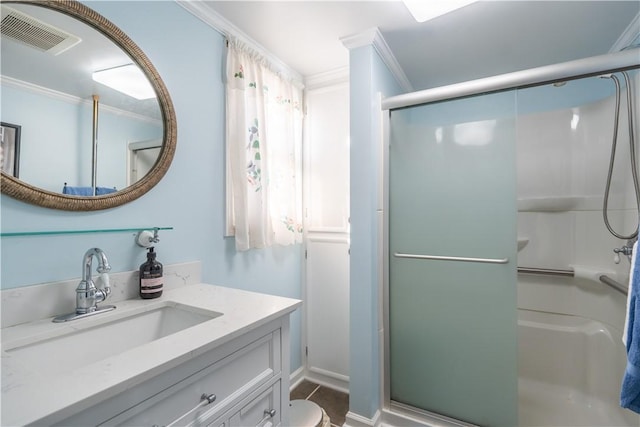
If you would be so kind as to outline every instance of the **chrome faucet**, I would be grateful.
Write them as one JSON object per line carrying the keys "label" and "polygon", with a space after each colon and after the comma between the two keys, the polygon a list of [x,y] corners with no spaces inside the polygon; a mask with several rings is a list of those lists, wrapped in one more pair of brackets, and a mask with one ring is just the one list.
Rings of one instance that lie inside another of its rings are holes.
{"label": "chrome faucet", "polygon": [[[81,314],[96,311],[97,307],[97,303],[104,301],[111,294],[111,289],[109,285],[107,273],[112,269],[105,254],[100,248],[91,248],[85,254],[83,258],[83,273],[82,280],[76,290],[76,313]],[[92,262],[94,255],[98,260],[99,264],[97,270],[101,274],[102,288],[98,289],[95,285],[92,279]]]}
{"label": "chrome faucet", "polygon": [[[111,269],[105,253],[100,248],[91,248],[84,254],[82,267],[83,271],[82,279],[76,289],[76,308],[75,312],[54,318],[52,322],[64,322],[115,309],[115,306],[107,305],[98,307],[97,304],[106,300],[111,292],[108,273]],[[97,268],[98,273],[101,273],[100,279],[102,284],[101,288],[97,288],[92,278],[92,264],[94,255],[97,259],[99,264]]]}

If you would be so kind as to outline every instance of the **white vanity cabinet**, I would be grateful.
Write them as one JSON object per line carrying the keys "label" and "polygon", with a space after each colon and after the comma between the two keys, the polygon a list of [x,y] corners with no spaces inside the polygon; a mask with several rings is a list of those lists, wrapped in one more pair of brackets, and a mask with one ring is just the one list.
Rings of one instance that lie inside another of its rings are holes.
{"label": "white vanity cabinet", "polygon": [[289,357],[288,316],[284,316],[249,332],[166,371],[128,390],[62,421],[58,425],[71,426],[99,425],[104,426],[206,426],[221,427],[244,426],[280,426],[284,418],[288,420],[289,390]]}
{"label": "white vanity cabinet", "polygon": [[[21,307],[34,300],[45,301],[42,296],[60,292],[56,284],[36,286],[37,290],[1,291],[3,320],[8,325],[2,329],[0,367],[2,379],[0,426],[215,426],[288,426],[290,357],[289,316],[303,303],[299,300],[203,283],[179,283],[172,289],[167,289],[160,298],[152,300],[133,299],[115,300],[116,309],[90,318],[61,323],[51,322],[51,317],[26,319],[16,311],[10,319],[6,315],[14,304]],[[14,350],[36,345],[50,350],[36,352],[29,361]],[[146,332],[159,328],[158,336],[149,341]],[[147,320],[143,329],[137,321],[142,318]],[[182,328],[183,319],[189,319],[193,322]],[[182,326],[175,331],[167,326]]]}

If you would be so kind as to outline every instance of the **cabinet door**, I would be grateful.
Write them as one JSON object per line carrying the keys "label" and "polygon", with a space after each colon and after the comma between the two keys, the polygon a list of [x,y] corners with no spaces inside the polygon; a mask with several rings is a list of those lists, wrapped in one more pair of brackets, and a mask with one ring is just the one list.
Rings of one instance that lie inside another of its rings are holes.
{"label": "cabinet door", "polygon": [[280,392],[281,384],[278,380],[272,387],[266,390],[251,401],[231,417],[229,423],[229,427],[247,427],[251,426],[262,427],[280,426],[281,422],[281,405]]}

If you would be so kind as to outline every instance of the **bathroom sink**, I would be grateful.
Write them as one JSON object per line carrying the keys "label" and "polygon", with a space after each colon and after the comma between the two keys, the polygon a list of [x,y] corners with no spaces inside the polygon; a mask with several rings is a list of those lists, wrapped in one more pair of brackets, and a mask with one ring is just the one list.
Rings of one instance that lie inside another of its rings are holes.
{"label": "bathroom sink", "polygon": [[152,309],[144,311],[120,313],[115,310],[103,318],[81,319],[67,325],[64,330],[69,332],[59,335],[58,329],[38,340],[24,344],[3,346],[3,350],[23,363],[42,372],[66,372],[110,357],[181,331],[223,315],[216,312],[167,301]]}

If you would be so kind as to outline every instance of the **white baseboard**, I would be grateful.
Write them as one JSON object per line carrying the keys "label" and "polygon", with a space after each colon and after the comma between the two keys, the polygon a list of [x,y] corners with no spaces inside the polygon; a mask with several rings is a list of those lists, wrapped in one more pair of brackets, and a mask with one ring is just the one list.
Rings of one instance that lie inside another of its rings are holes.
{"label": "white baseboard", "polygon": [[340,391],[349,394],[349,378],[345,376],[332,373],[332,372],[311,368],[305,370],[305,378],[310,381],[326,387]]}
{"label": "white baseboard", "polygon": [[380,411],[376,411],[373,418],[370,419],[349,411],[346,416],[346,420],[342,427],[381,427],[381,415]]}
{"label": "white baseboard", "polygon": [[290,374],[290,391],[292,390],[300,384],[305,378],[304,372],[304,368],[300,367],[295,371]]}

